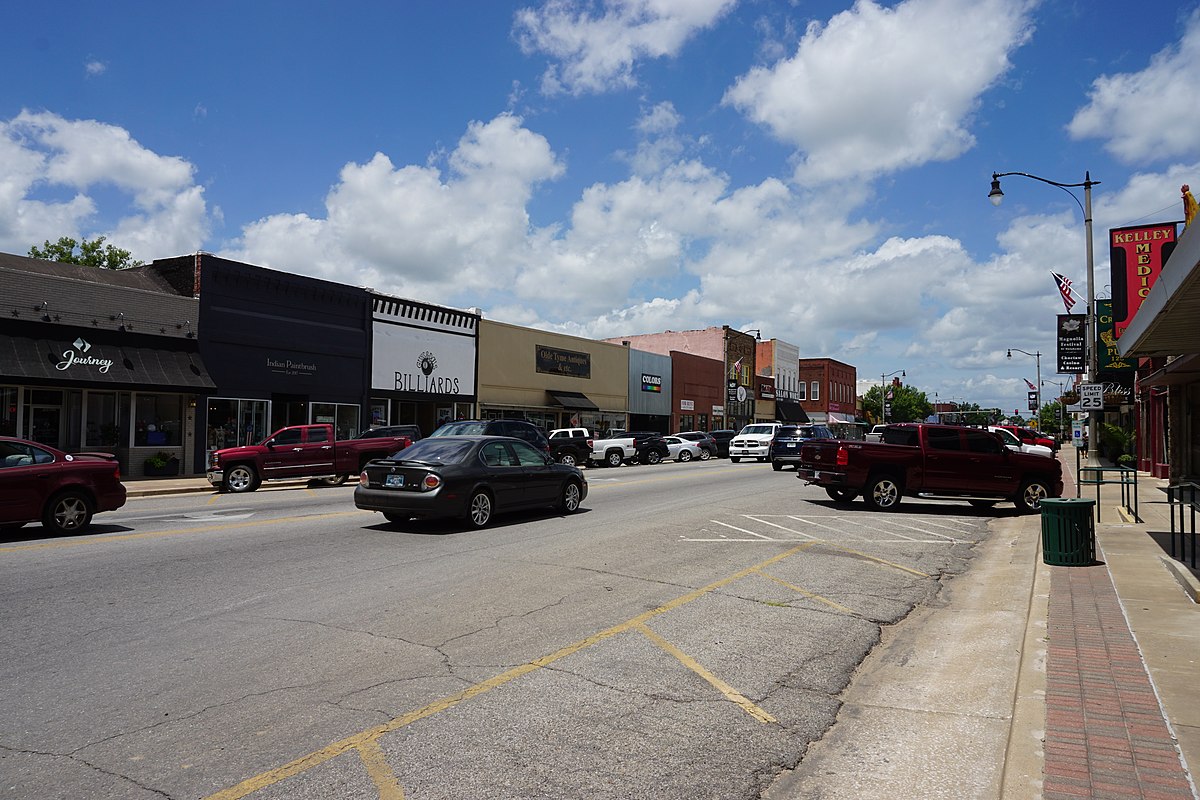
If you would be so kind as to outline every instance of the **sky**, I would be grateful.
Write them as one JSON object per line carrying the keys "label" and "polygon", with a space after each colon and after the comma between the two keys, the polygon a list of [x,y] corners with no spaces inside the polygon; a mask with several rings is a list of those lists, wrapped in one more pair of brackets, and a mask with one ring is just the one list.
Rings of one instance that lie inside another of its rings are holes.
{"label": "sky", "polygon": [[1003,178],[1004,203],[996,209],[987,200],[992,172],[1024,172],[1064,184],[1093,180],[1095,295],[1109,297],[1108,229],[1183,219],[1179,186],[1200,181],[1200,2],[1081,0],[859,0],[592,0],[417,2],[212,2],[201,5],[66,1],[8,7],[0,89],[0,251],[23,255],[48,239],[103,237],[145,262],[199,251],[427,302],[481,310],[489,319],[594,338],[724,325],[797,344],[803,357],[830,357],[857,367],[860,394],[892,371],[932,399],[1022,410],[1039,361],[1009,348],[1039,354],[1045,402],[1057,395],[1055,321],[1065,308],[1050,272],[1071,278],[1084,314],[1087,279],[1081,194],[1019,176]]}

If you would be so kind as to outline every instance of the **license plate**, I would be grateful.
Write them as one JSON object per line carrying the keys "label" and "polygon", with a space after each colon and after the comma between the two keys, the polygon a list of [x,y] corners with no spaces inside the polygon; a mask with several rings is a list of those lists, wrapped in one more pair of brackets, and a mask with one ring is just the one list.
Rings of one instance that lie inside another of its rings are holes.
{"label": "license plate", "polygon": [[404,476],[402,475],[390,474],[385,476],[384,486],[390,488],[396,488],[403,487],[404,483]]}

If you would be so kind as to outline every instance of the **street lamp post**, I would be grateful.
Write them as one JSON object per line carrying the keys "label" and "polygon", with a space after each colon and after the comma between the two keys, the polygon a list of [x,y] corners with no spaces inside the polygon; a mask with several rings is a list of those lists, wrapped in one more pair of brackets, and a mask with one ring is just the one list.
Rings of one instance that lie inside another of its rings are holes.
{"label": "street lamp post", "polygon": [[[1003,198],[1003,193],[1000,187],[1000,178],[1015,175],[1030,178],[1062,189],[1071,196],[1080,207],[1084,215],[1088,302],[1086,317],[1086,332],[1085,343],[1088,353],[1088,381],[1096,381],[1098,371],[1098,355],[1096,345],[1095,288],[1092,225],[1092,187],[1101,183],[1090,179],[1090,171],[1085,171],[1085,181],[1081,183],[1061,183],[1023,172],[993,173],[989,198],[994,206],[999,206]],[[1094,412],[1088,411],[1088,441],[1096,441],[1096,418]],[[1078,198],[1070,189],[1079,187],[1084,188],[1084,201],[1081,205]]]}
{"label": "street lamp post", "polygon": [[1065,382],[1049,380],[1042,382],[1052,384],[1059,387],[1059,393],[1057,403],[1056,416],[1059,429],[1057,435],[1061,442],[1063,431],[1063,408],[1062,397],[1065,391]]}
{"label": "street lamp post", "polygon": [[1034,353],[1030,353],[1018,348],[1009,348],[1007,352],[1007,358],[1011,360],[1013,350],[1035,358],[1036,362],[1037,381],[1035,418],[1040,426],[1041,392],[1042,381],[1040,375],[1040,361],[1041,355],[1040,350]]}
{"label": "street lamp post", "polygon": [[887,421],[886,378],[899,374],[902,377],[906,377],[905,370],[901,369],[890,373],[881,374],[881,420],[885,425]]}

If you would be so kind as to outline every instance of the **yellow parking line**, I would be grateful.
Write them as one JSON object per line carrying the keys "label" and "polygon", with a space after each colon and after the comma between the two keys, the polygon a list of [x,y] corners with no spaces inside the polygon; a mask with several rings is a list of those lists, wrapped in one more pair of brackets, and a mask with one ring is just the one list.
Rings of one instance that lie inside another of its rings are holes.
{"label": "yellow parking line", "polygon": [[75,538],[58,541],[0,547],[0,554],[12,552],[61,548],[95,544],[130,541],[142,539],[246,528],[263,525],[273,525],[304,520],[319,520],[354,515],[375,513],[357,509],[353,511],[327,513],[318,515],[283,517],[274,519],[240,522],[173,530],[149,531],[134,533]]}
{"label": "yellow parking line", "polygon": [[928,574],[912,568],[908,567],[858,551],[833,544],[827,540],[821,540],[821,543],[831,548],[854,555],[918,576],[926,578],[933,577]]}
{"label": "yellow parking line", "polygon": [[780,553],[764,561],[676,598],[661,606],[566,646],[550,654],[521,665],[382,724],[333,743],[277,768],[252,777],[234,786],[208,796],[205,800],[236,800],[317,766],[379,737],[441,712],[602,641],[635,628],[654,617],[671,611],[782,560],[810,546],[810,542]]}
{"label": "yellow parking line", "polygon": [[358,745],[357,749],[359,756],[379,791],[379,800],[404,800],[404,793],[376,738]]}
{"label": "yellow parking line", "polygon": [[813,600],[820,602],[840,611],[853,616],[858,616],[857,612],[834,601],[806,590],[763,571],[759,570],[758,574],[787,588],[803,595]]}
{"label": "yellow parking line", "polygon": [[773,716],[718,677],[710,672],[688,655],[644,624],[639,624],[636,628],[659,647],[674,657],[722,693],[727,699],[736,704],[753,717],[763,723],[773,723],[777,721]]}

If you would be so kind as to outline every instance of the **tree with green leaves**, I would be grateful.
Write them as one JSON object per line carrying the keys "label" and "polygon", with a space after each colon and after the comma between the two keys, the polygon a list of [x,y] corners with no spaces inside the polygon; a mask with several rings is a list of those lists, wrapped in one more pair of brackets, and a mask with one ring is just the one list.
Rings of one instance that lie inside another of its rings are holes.
{"label": "tree with green leaves", "polygon": [[[887,422],[901,422],[922,421],[932,414],[933,409],[924,392],[902,385],[889,385],[888,389],[893,393],[887,418]],[[881,386],[873,386],[863,395],[863,410],[871,418],[882,423],[881,402],[883,392]]]}
{"label": "tree with green leaves", "polygon": [[100,236],[92,240],[84,239],[81,243],[70,237],[61,237],[55,244],[46,239],[42,248],[35,246],[31,247],[28,254],[32,258],[116,270],[140,266],[144,263],[132,258],[131,252],[105,243],[106,237]]}

